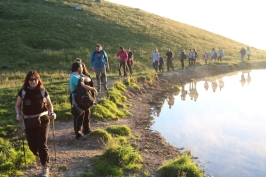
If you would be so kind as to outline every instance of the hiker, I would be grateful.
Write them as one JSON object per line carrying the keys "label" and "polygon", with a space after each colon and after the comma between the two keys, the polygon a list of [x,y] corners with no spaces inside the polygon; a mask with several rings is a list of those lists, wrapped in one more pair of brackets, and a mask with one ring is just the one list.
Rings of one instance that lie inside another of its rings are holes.
{"label": "hiker", "polygon": [[216,48],[213,48],[211,54],[211,61],[214,59],[216,63],[217,53],[215,49]]}
{"label": "hiker", "polygon": [[[83,128],[83,134],[86,135],[90,133],[91,132],[90,123],[91,112],[90,108],[85,110],[84,114],[84,118],[82,126]],[[90,86],[90,87],[94,87],[93,82],[87,69],[85,64],[83,63],[81,63],[83,68],[83,70],[82,74],[90,78],[92,80],[89,82],[84,81],[84,84]],[[96,94],[94,91],[91,91],[91,95],[94,97],[96,97],[97,92]]]}
{"label": "hiker", "polygon": [[244,47],[242,47],[239,53],[241,54],[241,59],[243,63],[245,59],[246,49],[245,51]]}
{"label": "hiker", "polygon": [[167,70],[169,73],[170,67],[173,71],[174,69],[172,61],[173,59],[173,54],[170,49],[171,48],[168,48],[166,53],[167,63]]}
{"label": "hiker", "polygon": [[180,60],[182,68],[182,69],[186,69],[184,67],[184,61],[186,57],[185,54],[184,49],[181,49],[180,52]]}
{"label": "hiker", "polygon": [[205,59],[205,64],[207,64],[208,57],[208,53],[206,51],[203,55],[204,61]]}
{"label": "hiker", "polygon": [[164,61],[163,57],[159,54],[159,72],[163,72],[164,66]]}
{"label": "hiker", "polygon": [[222,62],[222,58],[224,57],[224,51],[220,48],[219,47],[218,54],[218,63],[220,59],[220,62]]}
{"label": "hiker", "polygon": [[124,77],[125,77],[127,76],[126,71],[126,64],[128,59],[128,55],[127,53],[122,46],[120,46],[118,51],[116,55],[118,58],[119,56],[119,75],[121,78],[121,67],[123,67],[123,69]]}
{"label": "hiker", "polygon": [[[56,116],[53,110],[53,106],[51,102],[50,97],[48,93],[44,88],[43,83],[38,72],[33,70],[28,72],[25,78],[22,88],[18,93],[17,99],[15,107],[16,115],[17,120],[22,121],[23,126],[28,144],[29,148],[36,157],[36,161],[41,162],[42,168],[42,177],[49,177],[49,153],[47,144],[48,134],[49,132],[50,118],[55,120]],[[22,110],[23,116],[21,113]]]}
{"label": "hiker", "polygon": [[188,63],[190,67],[192,62],[193,56],[193,54],[192,49],[190,49],[188,55],[188,59],[189,57],[188,62]]}
{"label": "hiker", "polygon": [[155,69],[156,73],[158,72],[159,60],[160,53],[159,53],[157,48],[154,48],[154,52],[153,50],[152,55],[153,68]]}
{"label": "hiker", "polygon": [[250,61],[250,57],[251,53],[250,47],[247,47],[247,51],[246,52],[248,57],[248,61]]}
{"label": "hiker", "polygon": [[77,141],[78,140],[86,140],[87,138],[87,137],[82,135],[81,128],[84,119],[85,111],[78,107],[77,102],[76,104],[75,98],[73,92],[74,92],[78,85],[79,80],[81,80],[81,86],[87,90],[90,91],[97,93],[97,91],[92,87],[84,84],[84,82],[91,82],[91,79],[88,77],[82,74],[83,70],[83,67],[81,63],[73,63],[72,66],[72,73],[70,77],[69,86],[70,84],[71,98],[71,112],[74,117],[74,129]]}
{"label": "hiker", "polygon": [[195,48],[194,48],[192,52],[192,63],[194,70],[195,68],[197,56],[197,52]]}
{"label": "hiker", "polygon": [[100,77],[102,77],[104,89],[107,90],[108,90],[107,83],[107,76],[106,72],[109,68],[108,57],[105,51],[103,49],[102,51],[102,46],[100,44],[96,44],[95,49],[95,50],[92,54],[90,58],[90,64],[93,71],[95,71],[97,83],[97,91],[100,92],[101,90],[101,84]]}
{"label": "hiker", "polygon": [[127,63],[128,69],[129,67],[130,76],[132,76],[132,69],[134,56],[129,46],[127,49],[128,58]]}

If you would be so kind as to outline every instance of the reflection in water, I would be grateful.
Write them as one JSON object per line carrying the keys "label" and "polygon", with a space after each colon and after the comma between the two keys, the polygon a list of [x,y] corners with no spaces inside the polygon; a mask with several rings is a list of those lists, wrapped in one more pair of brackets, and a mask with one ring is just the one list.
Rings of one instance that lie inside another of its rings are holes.
{"label": "reflection in water", "polygon": [[217,88],[218,84],[217,84],[216,80],[211,82],[213,83],[211,84],[212,86],[213,92],[215,92]]}
{"label": "reflection in water", "polygon": [[244,73],[242,71],[241,80],[240,81],[242,85],[243,88],[244,84],[245,86],[246,80],[244,76]]}
{"label": "reflection in water", "polygon": [[169,107],[170,110],[171,108],[174,104],[175,99],[173,94],[171,93],[170,93],[167,98],[166,100],[167,100]]}
{"label": "reflection in water", "polygon": [[181,90],[181,100],[185,101],[186,100],[186,96],[188,92],[187,91],[186,89],[185,91],[185,85],[182,85]]}
{"label": "reflection in water", "polygon": [[209,85],[207,81],[205,81],[204,86],[205,90],[208,91]]}
{"label": "reflection in water", "polygon": [[196,85],[197,83],[193,81],[191,81],[189,85],[189,91],[190,93],[189,94],[191,98],[191,100],[192,100],[196,101],[198,97],[198,93],[196,87]]}
{"label": "reflection in water", "polygon": [[157,106],[153,107],[152,111],[152,115],[159,117],[161,112],[161,107],[160,106]]}
{"label": "reflection in water", "polygon": [[[231,76],[226,76],[222,78],[213,78],[195,83],[191,83],[182,86],[181,93],[181,99],[175,99],[175,103],[172,107],[172,109],[168,109],[168,102],[165,102],[161,109],[159,119],[154,115],[154,124],[150,129],[158,131],[165,137],[168,142],[179,148],[184,146],[187,150],[191,149],[193,156],[199,157],[200,162],[207,174],[211,174],[216,177],[263,177],[266,173],[266,131],[265,127],[266,123],[264,104],[261,104],[261,98],[266,97],[266,93],[264,87],[262,87],[261,78],[266,74],[266,70],[260,70],[249,72],[241,73]],[[196,101],[184,101],[189,91],[189,96],[193,95],[193,88],[197,88],[197,92],[202,96]],[[241,79],[243,74],[246,81],[245,88],[239,83],[239,77]],[[210,91],[206,91],[208,87],[204,85],[212,84]],[[217,85],[213,93],[213,83]],[[217,88],[223,91],[218,93]],[[229,102],[227,98],[233,98]],[[252,74],[252,83],[250,77]],[[226,82],[226,87],[223,86]]]}
{"label": "reflection in water", "polygon": [[221,79],[223,78],[219,78],[218,82],[219,84],[220,92],[224,86],[224,81]]}

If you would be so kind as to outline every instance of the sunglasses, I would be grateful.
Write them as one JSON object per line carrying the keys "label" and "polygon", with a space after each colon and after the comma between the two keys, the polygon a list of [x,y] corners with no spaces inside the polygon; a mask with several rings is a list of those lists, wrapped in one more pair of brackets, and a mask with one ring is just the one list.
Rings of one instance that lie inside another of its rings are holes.
{"label": "sunglasses", "polygon": [[37,81],[39,79],[35,78],[30,78],[29,81]]}

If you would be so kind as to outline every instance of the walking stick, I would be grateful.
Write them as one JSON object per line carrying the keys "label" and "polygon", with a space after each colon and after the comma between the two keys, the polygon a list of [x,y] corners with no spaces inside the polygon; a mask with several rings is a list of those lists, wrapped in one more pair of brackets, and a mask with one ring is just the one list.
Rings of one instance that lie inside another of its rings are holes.
{"label": "walking stick", "polygon": [[57,160],[56,157],[56,153],[55,140],[55,136],[54,138],[55,134],[54,121],[54,119],[52,119],[52,122],[53,134],[54,147],[55,157],[55,162]]}
{"label": "walking stick", "polygon": [[24,142],[24,135],[23,137],[24,132],[23,131],[22,120],[20,120],[21,132],[22,130],[21,138],[23,146],[24,158],[25,166],[26,168],[26,156]]}

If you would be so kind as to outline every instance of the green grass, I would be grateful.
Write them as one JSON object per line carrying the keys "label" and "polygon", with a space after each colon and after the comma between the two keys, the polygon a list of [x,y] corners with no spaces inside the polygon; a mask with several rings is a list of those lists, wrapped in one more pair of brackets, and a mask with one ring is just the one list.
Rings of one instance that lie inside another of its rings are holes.
{"label": "green grass", "polygon": [[98,129],[93,131],[88,135],[91,136],[98,136],[102,137],[105,142],[111,141],[112,140],[112,136],[107,132],[104,130]]}
{"label": "green grass", "polygon": [[[183,48],[187,49],[192,48],[197,48],[199,58],[198,63],[203,64],[202,55],[206,49],[209,53],[213,47],[217,48],[222,47],[225,52],[224,62],[231,63],[240,61],[239,51],[241,47],[246,45],[216,34],[182,23],[177,22],[163,17],[140,10],[107,2],[101,3],[96,3],[89,0],[38,0],[16,1],[2,0],[0,3],[0,24],[3,28],[0,31],[1,48],[0,59],[0,67],[3,73],[24,72],[31,69],[35,69],[41,72],[61,72],[68,73],[72,62],[75,58],[80,57],[88,66],[90,57],[96,43],[101,43],[108,55],[110,60],[110,74],[117,73],[117,58],[115,54],[119,46],[130,46],[134,54],[134,74],[154,71],[151,67],[151,53],[154,47],[158,47],[159,51],[164,56],[168,47],[170,47],[176,56],[174,62],[175,68],[180,68],[180,63],[177,58],[179,50]],[[266,52],[252,47],[252,61],[261,61],[265,59]],[[83,6],[84,11],[75,11],[74,8],[77,4]]]}
{"label": "green grass", "polygon": [[109,127],[108,126],[107,131],[113,134],[119,135],[122,136],[129,136],[131,133],[131,129],[126,125],[121,126],[115,125]]}
{"label": "green grass", "polygon": [[175,159],[168,162],[163,165],[158,169],[159,177],[199,177],[203,177],[204,175],[203,173],[198,167],[192,160],[190,156],[186,154],[183,154],[183,155]]}

